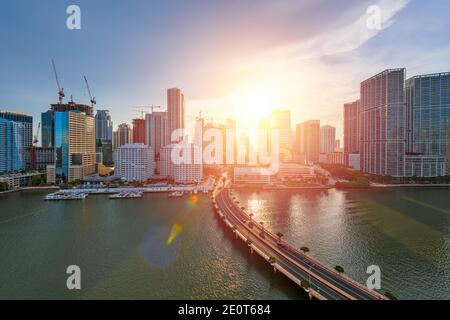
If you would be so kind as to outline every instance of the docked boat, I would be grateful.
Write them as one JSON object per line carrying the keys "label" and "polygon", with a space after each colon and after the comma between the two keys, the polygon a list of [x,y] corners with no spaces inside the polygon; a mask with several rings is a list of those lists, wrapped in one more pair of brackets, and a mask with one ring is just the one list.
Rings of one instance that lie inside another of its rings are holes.
{"label": "docked boat", "polygon": [[137,198],[141,198],[142,196],[142,192],[136,191],[122,191],[122,192],[115,194],[109,196],[110,199],[126,199]]}
{"label": "docked boat", "polygon": [[170,193],[169,192],[168,197],[176,198],[177,197],[182,197],[184,193],[182,192],[184,191],[175,191]]}
{"label": "docked boat", "polygon": [[88,195],[88,194],[80,192],[81,193],[68,193],[60,192],[56,192],[51,194],[46,195],[45,200],[47,201],[51,201],[70,200],[80,200],[85,199]]}

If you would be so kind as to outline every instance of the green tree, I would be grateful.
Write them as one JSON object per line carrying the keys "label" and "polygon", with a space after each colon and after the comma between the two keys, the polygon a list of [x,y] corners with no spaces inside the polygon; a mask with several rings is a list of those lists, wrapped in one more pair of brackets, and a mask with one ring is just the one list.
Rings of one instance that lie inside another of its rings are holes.
{"label": "green tree", "polygon": [[305,253],[305,254],[309,252],[311,250],[308,248],[309,247],[303,246],[299,249],[304,253]]}
{"label": "green tree", "polygon": [[344,273],[344,268],[342,266],[338,265],[337,264],[334,268],[337,272],[342,273],[340,274]]}
{"label": "green tree", "polygon": [[310,288],[310,284],[308,280],[304,279],[302,279],[300,284],[302,288],[305,288],[303,289],[308,290]]}
{"label": "green tree", "polygon": [[9,185],[5,182],[0,182],[0,192],[6,191],[9,190]]}
{"label": "green tree", "polygon": [[41,185],[42,181],[42,177],[39,175],[35,175],[37,176],[33,176],[31,180],[31,185],[33,186],[37,186]]}

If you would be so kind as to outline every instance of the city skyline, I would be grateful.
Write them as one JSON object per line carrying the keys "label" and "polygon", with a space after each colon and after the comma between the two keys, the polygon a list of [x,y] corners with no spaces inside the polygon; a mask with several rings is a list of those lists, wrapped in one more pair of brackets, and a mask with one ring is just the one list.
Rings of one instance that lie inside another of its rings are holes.
{"label": "city skyline", "polygon": [[[258,2],[258,9],[252,4],[219,4],[225,17],[238,11],[241,19],[248,18],[251,11],[255,17],[246,22],[252,27],[241,35],[224,27],[222,19],[208,20],[216,29],[200,32],[199,25],[188,19],[183,29],[179,25],[163,28],[165,15],[171,10],[192,17],[203,14],[216,17],[217,6],[202,5],[202,10],[192,12],[200,5],[194,1],[190,3],[152,4],[137,1],[129,5],[127,13],[153,15],[157,10],[162,16],[152,21],[160,27],[156,33],[143,22],[138,23],[140,29],[152,32],[141,42],[124,34],[141,33],[125,19],[115,19],[113,23],[102,14],[97,3],[79,2],[83,17],[82,30],[70,31],[65,28],[65,4],[50,5],[44,2],[43,19],[29,19],[34,3],[23,7],[30,9],[21,11],[21,25],[7,17],[0,22],[0,27],[6,31],[13,27],[19,33],[21,41],[31,40],[35,32],[48,31],[35,48],[33,56],[2,51],[5,74],[1,81],[2,108],[25,111],[36,118],[41,109],[55,102],[57,93],[50,64],[50,59],[55,58],[66,96],[72,94],[78,103],[88,103],[89,97],[82,78],[83,73],[90,79],[92,90],[98,101],[97,108],[110,110],[115,116],[114,126],[137,117],[131,106],[152,103],[164,106],[164,89],[175,86],[182,88],[186,96],[186,126],[191,127],[199,111],[223,122],[226,117],[236,118],[239,128],[257,112],[268,114],[278,108],[291,109],[293,124],[317,118],[337,128],[336,136],[342,139],[343,131],[341,104],[357,99],[359,81],[381,70],[399,65],[406,67],[408,71],[407,78],[424,73],[444,72],[450,69],[444,61],[449,61],[450,53],[442,40],[450,27],[446,19],[437,19],[448,3],[441,1],[425,4],[418,1],[348,1],[340,4],[339,14],[332,10],[338,3],[327,4],[325,10],[321,3],[288,3],[276,5],[271,2]],[[366,11],[369,4],[379,5],[383,18],[381,30],[370,30],[365,27]],[[181,64],[176,49],[171,55],[163,56],[150,49],[155,46],[164,51],[182,46],[186,54],[181,61],[188,59],[190,67]],[[105,43],[95,54],[83,50],[100,31],[105,31],[102,38]],[[269,8],[281,14],[275,19],[273,31],[259,24],[258,18],[267,17]],[[269,38],[253,41],[255,48],[246,48],[246,38],[256,34],[258,28],[265,30]],[[61,48],[74,45],[80,47],[76,60],[68,50],[57,49],[50,43],[57,38],[62,42]],[[213,30],[220,31],[223,44],[212,46],[201,40],[210,37]],[[414,43],[401,35],[420,25],[428,26],[424,30],[418,31]],[[108,18],[120,17],[123,7],[114,1]],[[228,47],[228,55],[220,54],[214,60],[221,66],[215,65],[206,55],[222,51]],[[4,3],[1,11],[18,13],[10,4]],[[1,34],[4,42],[15,44],[17,40],[8,38],[8,31]],[[383,45],[393,38],[397,39],[395,47]],[[33,70],[33,77],[25,77],[25,70]],[[349,44],[340,48],[337,39]],[[354,29],[365,28],[361,34],[355,34]],[[370,63],[362,58],[371,53]],[[327,76],[321,77],[313,76],[317,71]],[[19,87],[5,78],[21,83]],[[112,53],[107,56],[100,54],[106,50]],[[309,14],[313,15],[314,21],[305,17]],[[226,107],[229,113],[225,116],[222,111]],[[330,30],[336,39],[329,39]],[[420,62],[416,59],[418,52],[421,57]],[[188,48],[183,43],[193,43]],[[434,17],[432,21],[425,12]],[[159,81],[153,80],[156,73]]]}
{"label": "city skyline", "polygon": [[[0,192],[1,203],[0,224],[0,299],[73,299],[170,300],[167,305],[156,302],[167,315],[190,316],[280,316],[279,311],[299,312],[300,300],[359,300],[448,299],[450,272],[450,104],[450,0],[173,0],[161,2],[142,0],[40,0],[0,1]],[[286,307],[275,306],[281,300],[290,300]]]}

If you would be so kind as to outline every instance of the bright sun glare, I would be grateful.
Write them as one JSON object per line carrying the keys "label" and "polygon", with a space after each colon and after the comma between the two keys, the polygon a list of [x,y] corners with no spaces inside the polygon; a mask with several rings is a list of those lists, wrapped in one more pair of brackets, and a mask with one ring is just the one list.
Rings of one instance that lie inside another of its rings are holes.
{"label": "bright sun glare", "polygon": [[269,92],[259,91],[253,91],[240,93],[234,96],[233,103],[235,107],[236,112],[238,121],[247,126],[254,127],[257,125],[259,119],[264,118],[268,118],[273,110],[275,110],[273,103],[273,99]]}

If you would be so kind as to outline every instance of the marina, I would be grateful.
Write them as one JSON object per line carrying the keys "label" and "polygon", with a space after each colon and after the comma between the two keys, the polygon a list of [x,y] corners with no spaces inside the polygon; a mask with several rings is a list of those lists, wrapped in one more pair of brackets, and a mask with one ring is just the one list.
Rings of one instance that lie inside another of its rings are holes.
{"label": "marina", "polygon": [[80,200],[85,198],[89,195],[109,195],[109,199],[119,199],[142,198],[144,193],[167,193],[170,198],[179,198],[186,194],[208,194],[213,189],[214,181],[209,181],[209,183],[190,185],[163,185],[159,184],[155,185],[149,185],[141,187],[117,187],[113,188],[105,187],[94,187],[86,188],[86,187],[70,189],[61,189],[58,191],[45,196],[44,200],[48,201],[65,200]]}

